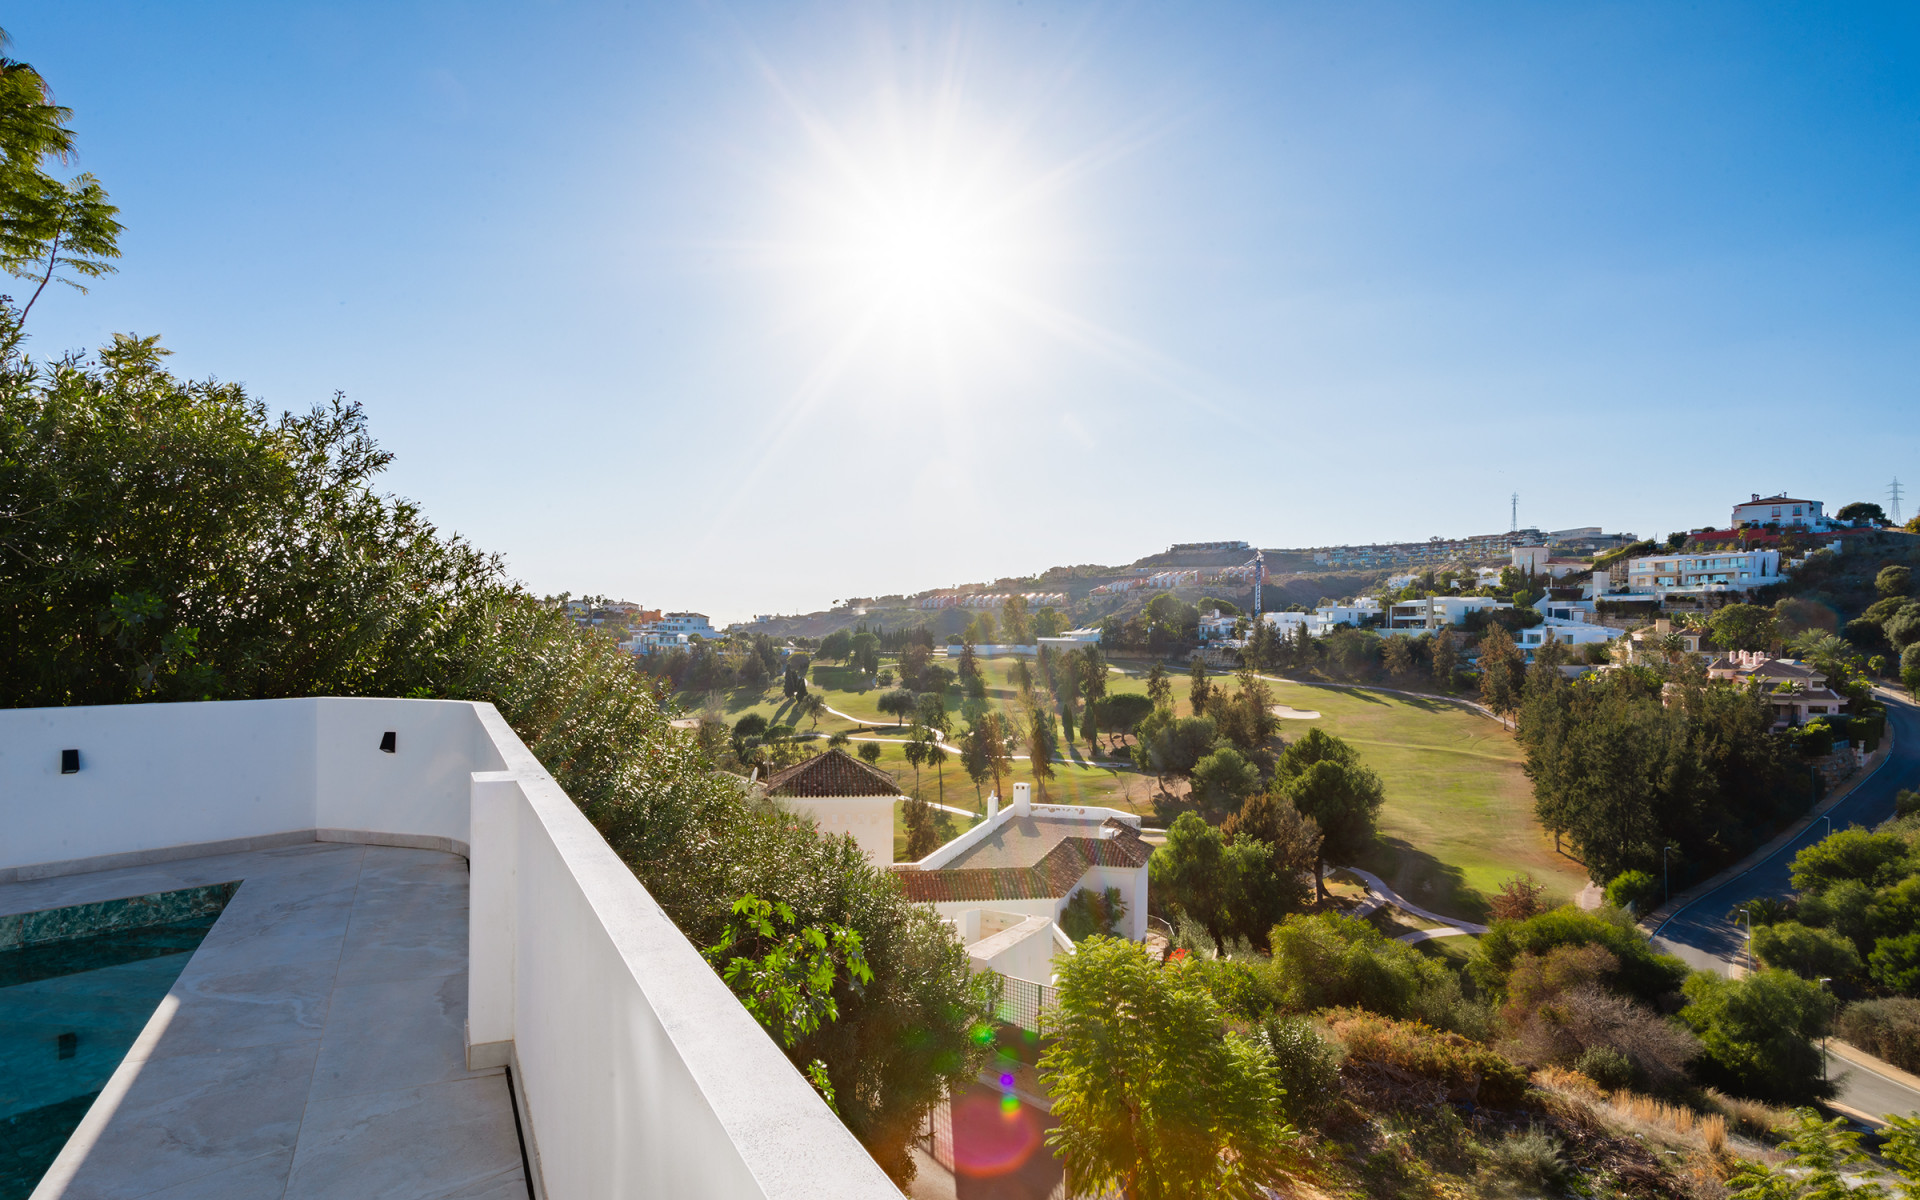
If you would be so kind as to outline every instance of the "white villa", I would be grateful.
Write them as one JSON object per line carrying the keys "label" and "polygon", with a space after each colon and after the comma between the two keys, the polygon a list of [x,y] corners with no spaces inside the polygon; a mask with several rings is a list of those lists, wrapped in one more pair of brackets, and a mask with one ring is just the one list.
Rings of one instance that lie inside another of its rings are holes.
{"label": "white villa", "polygon": [[759,788],[764,795],[785,806],[810,815],[824,833],[851,836],[875,865],[886,866],[894,860],[894,804],[904,796],[889,775],[833,747],[823,753],[768,777]]}
{"label": "white villa", "polygon": [[1141,839],[1139,815],[1106,808],[1032,804],[1029,783],[1015,783],[1013,803],[1004,809],[990,796],[986,820],[917,862],[891,865],[906,897],[929,904],[956,929],[969,951],[975,971],[991,969],[1012,980],[1045,985],[1053,980],[1056,956],[1073,952],[1072,942],[1056,923],[1072,895],[1085,888],[1097,894],[1116,887],[1126,907],[1120,934],[1137,942],[1147,936],[1148,862],[1153,848]]}
{"label": "white villa", "polygon": [[1734,651],[1711,662],[1708,668],[1708,678],[1745,684],[1765,691],[1774,716],[1774,727],[1778,729],[1801,725],[1811,718],[1844,712],[1849,701],[1847,697],[1828,688],[1825,673],[1799,660],[1774,658],[1763,652]]}
{"label": "white villa", "polygon": [[1782,494],[1763,498],[1756,492],[1749,502],[1733,505],[1731,523],[1732,528],[1776,525],[1784,529],[1800,529],[1822,532],[1835,528],[1834,523],[1823,513],[1823,502],[1793,498]]}

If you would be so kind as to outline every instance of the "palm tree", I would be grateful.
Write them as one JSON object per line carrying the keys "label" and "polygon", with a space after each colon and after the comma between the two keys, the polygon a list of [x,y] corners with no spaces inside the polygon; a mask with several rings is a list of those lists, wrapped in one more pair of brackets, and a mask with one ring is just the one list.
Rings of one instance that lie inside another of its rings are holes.
{"label": "palm tree", "polygon": [[919,775],[920,766],[927,760],[927,742],[922,740],[925,735],[924,730],[917,725],[903,748],[903,753],[915,770],[915,784],[914,795],[918,799]]}
{"label": "palm tree", "polygon": [[930,737],[926,744],[925,758],[928,764],[935,767],[938,774],[940,803],[944,806],[944,778],[943,767],[948,755],[940,741]]}

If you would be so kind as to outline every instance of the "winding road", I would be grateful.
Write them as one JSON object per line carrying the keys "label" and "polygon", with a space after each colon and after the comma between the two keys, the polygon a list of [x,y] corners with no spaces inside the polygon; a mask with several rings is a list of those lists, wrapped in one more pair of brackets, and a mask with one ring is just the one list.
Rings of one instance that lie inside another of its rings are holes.
{"label": "winding road", "polygon": [[[1920,708],[1883,690],[1893,745],[1887,760],[1825,814],[1751,868],[1676,910],[1653,932],[1656,945],[1681,957],[1691,967],[1724,973],[1745,951],[1745,930],[1729,913],[1754,898],[1790,896],[1790,863],[1796,853],[1826,836],[1829,828],[1871,827],[1893,815],[1896,791],[1920,785]],[[1893,1112],[1920,1112],[1920,1090],[1835,1055],[1829,1055],[1829,1070],[1840,1085],[1838,1100],[1849,1108],[1875,1115]]]}

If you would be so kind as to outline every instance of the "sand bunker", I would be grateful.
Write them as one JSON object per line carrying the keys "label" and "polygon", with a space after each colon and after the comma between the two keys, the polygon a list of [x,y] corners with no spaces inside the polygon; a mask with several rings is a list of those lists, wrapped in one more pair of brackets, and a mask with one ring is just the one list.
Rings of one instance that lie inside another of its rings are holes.
{"label": "sand bunker", "polygon": [[1307,720],[1320,718],[1322,714],[1317,711],[1297,709],[1286,705],[1274,705],[1272,709],[1273,714],[1282,719]]}

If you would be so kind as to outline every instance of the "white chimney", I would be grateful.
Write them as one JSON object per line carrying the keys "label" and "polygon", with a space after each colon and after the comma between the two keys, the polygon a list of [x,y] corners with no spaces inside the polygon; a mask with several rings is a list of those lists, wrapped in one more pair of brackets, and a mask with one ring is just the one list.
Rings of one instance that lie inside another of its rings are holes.
{"label": "white chimney", "polygon": [[1013,813],[1019,817],[1028,817],[1031,813],[1031,784],[1024,782],[1018,782],[1013,785],[1014,790]]}
{"label": "white chimney", "polygon": [[999,814],[999,799],[997,793],[989,795],[987,800],[986,817],[987,822],[991,823]]}

